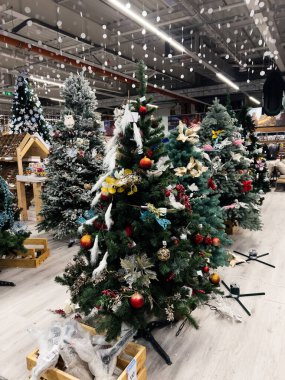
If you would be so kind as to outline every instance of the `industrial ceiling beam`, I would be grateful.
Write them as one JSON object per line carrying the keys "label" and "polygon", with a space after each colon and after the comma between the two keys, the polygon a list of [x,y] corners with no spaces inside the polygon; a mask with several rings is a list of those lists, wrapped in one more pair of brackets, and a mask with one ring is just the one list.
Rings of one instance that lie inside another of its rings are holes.
{"label": "industrial ceiling beam", "polygon": [[[126,75],[110,69],[104,68],[89,61],[81,59],[76,56],[66,53],[59,52],[58,50],[48,46],[40,47],[33,41],[21,36],[16,36],[11,33],[0,31],[0,42],[6,43],[8,45],[14,46],[19,49],[25,50],[36,53],[42,56],[44,56],[56,61],[63,62],[68,65],[70,65],[81,69],[86,68],[89,66],[91,71],[99,75],[112,78],[117,77],[117,80],[127,84],[139,84],[138,80]],[[155,92],[180,101],[196,104],[207,104],[207,103],[185,96],[176,94],[172,91],[156,87],[152,84],[148,84],[148,90],[151,92]]]}

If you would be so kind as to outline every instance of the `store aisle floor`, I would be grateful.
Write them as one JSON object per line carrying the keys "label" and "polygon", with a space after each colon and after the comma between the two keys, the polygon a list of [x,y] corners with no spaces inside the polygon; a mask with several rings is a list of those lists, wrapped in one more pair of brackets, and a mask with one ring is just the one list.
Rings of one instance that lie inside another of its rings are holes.
{"label": "store aisle floor", "polygon": [[[200,322],[199,333],[189,327],[185,327],[179,337],[175,336],[178,326],[158,331],[154,335],[171,357],[173,364],[168,367],[152,349],[148,349],[148,380],[155,380],[219,380],[285,380],[285,363],[283,356],[285,349],[285,276],[285,255],[282,250],[285,243],[285,192],[273,192],[267,195],[263,208],[263,232],[241,231],[235,235],[233,248],[244,252],[255,246],[260,253],[271,252],[264,260],[276,265],[276,270],[256,262],[241,265],[234,268],[224,268],[218,271],[227,283],[237,282],[244,293],[265,291],[266,295],[261,297],[244,298],[244,302],[253,314],[249,318],[234,300],[229,301],[236,312],[243,317],[243,323],[239,324],[222,319],[214,312],[205,307],[193,313]],[[51,256],[39,269],[5,269],[0,274],[0,279],[13,281],[18,285],[14,288],[0,288],[0,375],[10,380],[25,380],[29,377],[24,358],[37,344],[34,338],[26,330],[31,327],[44,328],[57,317],[48,310],[62,307],[67,298],[66,289],[54,282],[54,277],[61,273],[78,248],[74,247],[68,249],[66,243],[58,242],[50,240]]]}

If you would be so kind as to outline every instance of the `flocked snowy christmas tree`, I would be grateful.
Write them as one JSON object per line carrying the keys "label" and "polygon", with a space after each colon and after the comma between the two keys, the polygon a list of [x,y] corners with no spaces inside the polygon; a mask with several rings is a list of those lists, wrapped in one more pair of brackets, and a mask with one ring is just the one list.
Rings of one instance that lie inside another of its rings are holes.
{"label": "flocked snowy christmas tree", "polygon": [[209,109],[206,116],[202,121],[201,128],[199,132],[202,149],[209,154],[211,161],[209,168],[211,172],[211,177],[217,193],[220,194],[220,204],[224,208],[226,220],[247,229],[256,230],[261,229],[260,214],[261,195],[252,191],[253,187],[252,178],[249,173],[250,165],[250,161],[246,156],[246,152],[240,130],[237,126],[237,120],[230,116],[226,108],[216,99],[213,104]]}
{"label": "flocked snowy christmas tree", "polygon": [[71,76],[65,82],[62,94],[65,100],[65,108],[62,115],[62,120],[57,124],[52,137],[52,146],[47,167],[47,178],[42,195],[43,204],[41,214],[44,219],[39,225],[39,230],[53,230],[55,238],[61,238],[75,235],[79,225],[79,220],[90,217],[90,189],[101,173],[102,162],[104,150],[103,136],[95,113],[97,102],[94,91],[90,87],[88,81],[81,75]]}
{"label": "flocked snowy christmas tree", "polygon": [[238,115],[238,122],[242,128],[241,132],[243,137],[245,141],[245,146],[248,154],[247,157],[251,159],[250,169],[250,173],[252,177],[253,181],[253,192],[266,193],[270,191],[270,182],[266,162],[266,160],[263,156],[263,147],[258,141],[256,134],[256,126],[254,121],[249,113],[247,107],[243,107]]}
{"label": "flocked snowy christmas tree", "polygon": [[228,256],[225,246],[230,243],[224,232],[224,212],[220,205],[218,194],[215,192],[216,186],[210,175],[210,170],[205,165],[205,160],[209,159],[208,155],[198,147],[199,141],[199,137],[200,123],[192,123],[187,126],[180,121],[179,126],[169,134],[168,153],[173,165],[177,181],[185,190],[185,193],[190,197],[193,213],[198,215],[200,224],[199,234],[201,242],[199,246],[199,249],[209,255],[210,261],[213,266],[221,266],[227,264]]}
{"label": "flocked snowy christmas tree", "polygon": [[[158,346],[151,333],[152,327],[163,326],[177,319],[185,319],[196,326],[196,322],[190,313],[199,305],[205,302],[216,288],[219,278],[209,279],[212,253],[204,251],[205,246],[201,244],[200,236],[203,231],[199,218],[192,212],[190,199],[179,184],[173,170],[170,170],[163,141],[163,129],[153,117],[154,108],[151,104],[152,100],[145,97],[146,88],[144,66],[141,61],[137,76],[140,81],[140,96],[135,103],[128,104],[124,107],[122,116],[117,117],[114,136],[109,142],[104,162],[107,171],[92,189],[96,193],[92,203],[96,215],[82,226],[81,249],[62,275],[57,281],[69,287],[72,301],[79,304],[80,310],[95,326],[98,332],[105,332],[108,340],[116,338],[120,333],[123,322],[136,329],[139,335],[149,340],[169,364],[169,358]],[[217,237],[215,245],[222,244]],[[159,322],[149,322],[159,318]]]}
{"label": "flocked snowy christmas tree", "polygon": [[50,139],[49,127],[48,126],[43,115],[43,111],[39,100],[37,95],[35,94],[29,79],[27,75],[22,74],[17,77],[14,95],[13,99],[12,114],[12,126],[11,128],[13,133],[26,133],[33,134],[38,133],[45,141],[49,141]]}
{"label": "flocked snowy christmas tree", "polygon": [[30,235],[17,220],[19,216],[19,211],[14,203],[14,197],[10,191],[8,186],[4,179],[0,175],[0,254],[3,255],[14,253],[15,254],[20,251],[24,250],[23,243],[25,239]]}

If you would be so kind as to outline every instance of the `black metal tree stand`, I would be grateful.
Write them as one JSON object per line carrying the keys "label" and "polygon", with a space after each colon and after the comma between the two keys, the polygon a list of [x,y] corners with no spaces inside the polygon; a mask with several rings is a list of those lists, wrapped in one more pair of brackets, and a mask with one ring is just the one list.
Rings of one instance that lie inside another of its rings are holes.
{"label": "black metal tree stand", "polygon": [[1,287],[13,286],[11,287],[15,286],[17,285],[13,282],[5,281],[0,280],[0,287]]}
{"label": "black metal tree stand", "polygon": [[169,325],[172,322],[166,321],[154,321],[149,323],[148,323],[145,329],[138,330],[137,335],[136,333],[135,339],[142,338],[149,342],[157,353],[161,356],[164,361],[169,365],[173,364],[172,363],[170,358],[160,345],[156,340],[152,334],[152,330],[156,329],[160,329]]}
{"label": "black metal tree stand", "polygon": [[242,297],[247,297],[265,295],[265,293],[264,292],[254,293],[241,294],[239,286],[235,284],[231,284],[230,287],[222,280],[221,282],[229,292],[230,294],[226,296],[223,297],[228,298],[232,298],[236,300],[246,313],[250,316],[251,316],[251,314],[247,308],[245,306],[240,300],[239,298]]}
{"label": "black metal tree stand", "polygon": [[[265,265],[269,266],[273,268],[275,268],[275,266],[269,263],[265,262],[261,260],[258,260],[262,257],[269,255],[269,253],[266,253],[258,255],[256,250],[255,249],[251,249],[249,252],[249,254],[247,255],[238,251],[233,250],[235,251],[234,252],[247,258],[246,261],[247,262],[252,261],[256,261]],[[235,265],[238,265],[243,264],[243,262],[240,262]]]}

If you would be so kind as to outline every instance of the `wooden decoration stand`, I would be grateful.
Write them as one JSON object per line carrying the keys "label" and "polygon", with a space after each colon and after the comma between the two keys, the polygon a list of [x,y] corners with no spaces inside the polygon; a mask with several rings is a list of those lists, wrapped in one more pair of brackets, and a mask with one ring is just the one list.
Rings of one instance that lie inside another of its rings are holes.
{"label": "wooden decoration stand", "polygon": [[7,257],[0,257],[0,268],[14,267],[15,268],[36,268],[44,262],[50,255],[50,251],[48,247],[48,243],[47,239],[43,238],[29,238],[24,241],[24,245],[27,250],[26,252],[17,252],[17,255],[12,254]]}
{"label": "wooden decoration stand", "polygon": [[25,172],[24,165],[25,162],[38,162],[38,161],[48,157],[49,151],[48,147],[40,136],[27,134],[15,134],[13,135],[5,135],[0,137],[0,157],[1,175],[7,182],[11,191],[17,190],[18,202],[18,206],[23,210],[21,216],[22,220],[28,220],[26,191],[24,183],[32,183],[33,187],[33,195],[35,200],[35,204],[37,221],[40,221],[39,213],[41,209],[41,203],[40,196],[42,185],[44,181],[44,177],[37,177],[36,175],[24,176]]}

